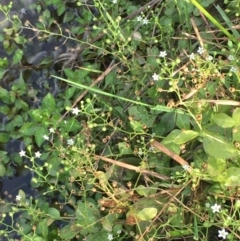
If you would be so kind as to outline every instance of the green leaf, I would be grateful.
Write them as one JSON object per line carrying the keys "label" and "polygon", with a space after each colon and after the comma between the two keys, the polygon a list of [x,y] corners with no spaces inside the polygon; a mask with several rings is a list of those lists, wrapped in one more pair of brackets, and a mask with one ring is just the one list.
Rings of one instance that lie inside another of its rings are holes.
{"label": "green leaf", "polygon": [[76,92],[76,88],[74,87],[68,87],[65,93],[65,97],[66,99],[70,99],[74,94]]}
{"label": "green leaf", "polygon": [[22,116],[18,115],[16,115],[12,121],[14,127],[17,127],[15,126],[20,127],[23,125],[23,120]]}
{"label": "green leaf", "polygon": [[8,133],[0,133],[0,143],[5,143],[9,141],[10,139],[10,137]]}
{"label": "green leaf", "polygon": [[4,177],[5,173],[6,173],[6,168],[5,167],[1,162],[0,164],[0,177]]}
{"label": "green leaf", "polygon": [[233,141],[240,142],[240,125],[239,125],[235,127],[234,128],[234,129],[232,133],[233,137],[232,136],[233,140]]}
{"label": "green leaf", "polygon": [[106,231],[111,232],[112,232],[112,230],[115,220],[117,220],[118,216],[116,213],[112,213],[107,215],[102,219],[101,225],[102,223],[102,226]]}
{"label": "green leaf", "polygon": [[[14,41],[18,44],[23,44],[27,42],[27,40],[22,36],[16,36],[14,39]],[[18,48],[17,50],[19,50]],[[22,50],[21,49],[21,51],[22,51]]]}
{"label": "green leaf", "polygon": [[174,141],[175,143],[180,145],[185,143],[193,139],[198,136],[198,133],[194,131],[190,130],[185,130],[187,131],[182,131],[175,139]]}
{"label": "green leaf", "polygon": [[66,75],[68,79],[74,79],[74,72],[70,69],[65,68],[64,70],[64,74]]}
{"label": "green leaf", "polygon": [[225,142],[227,141],[222,140],[219,138],[212,138],[208,136],[207,136],[203,138],[203,147],[206,153],[216,158],[220,158],[221,159],[230,158],[234,157],[239,156],[239,152],[232,144]]}
{"label": "green leaf", "polygon": [[40,229],[41,237],[42,235],[45,239],[46,241],[48,234],[48,230],[47,221],[48,220],[44,219],[43,220],[39,222],[38,227],[39,231]]}
{"label": "green leaf", "polygon": [[158,210],[157,212],[157,208],[145,208],[143,209],[137,213],[137,216],[140,220],[145,221],[153,219],[157,214]]}
{"label": "green leaf", "polygon": [[35,140],[38,146],[39,148],[45,140],[43,137],[45,134],[48,134],[48,131],[45,129],[47,128],[41,127],[39,128],[38,129],[38,130],[35,134]]}
{"label": "green leaf", "polygon": [[1,80],[7,71],[8,73],[8,69],[4,69],[0,68],[0,78]]}
{"label": "green leaf", "polygon": [[116,79],[116,73],[114,72],[110,72],[105,78],[105,85],[104,90],[107,86],[111,86],[111,88],[114,88],[115,84],[114,86],[114,82]]}
{"label": "green leaf", "polygon": [[4,49],[7,49],[8,48],[10,44],[9,40],[5,40],[4,39],[3,44]]}
{"label": "green leaf", "polygon": [[131,119],[130,124],[132,128],[135,132],[140,133],[138,132],[143,133],[144,132],[142,124],[140,122],[133,120],[132,121]]}
{"label": "green leaf", "polygon": [[229,187],[230,186],[240,186],[240,177],[239,179],[240,168],[235,167],[232,167],[228,168],[224,174],[223,174],[225,178],[225,182],[224,185]]}
{"label": "green leaf", "polygon": [[9,113],[10,109],[7,105],[2,105],[4,106],[0,106],[0,113],[4,113],[2,114],[7,115]]}
{"label": "green leaf", "polygon": [[74,14],[71,14],[73,13],[69,11],[64,14],[63,23],[69,22],[70,21],[74,18]]}
{"label": "green leaf", "polygon": [[30,136],[34,135],[37,131],[39,127],[40,126],[38,126],[34,123],[25,123],[20,129],[19,131],[21,131],[19,132],[26,136]]}
{"label": "green leaf", "polygon": [[58,16],[62,15],[64,13],[66,9],[65,4],[61,3],[62,4],[58,5],[57,10]]}
{"label": "green leaf", "polygon": [[65,226],[60,230],[60,238],[64,240],[71,240],[76,236],[78,232],[71,229],[72,225],[70,224]]}
{"label": "green leaf", "polygon": [[221,184],[222,180],[222,174],[226,169],[226,160],[222,159],[217,159],[211,156],[209,156],[207,161],[207,165],[206,172],[208,173],[210,180],[220,182]]}
{"label": "green leaf", "polygon": [[[177,114],[176,119],[176,124],[179,129],[183,129],[188,130],[190,129],[190,117],[187,115]],[[186,42],[185,40],[184,42]]]}
{"label": "green leaf", "polygon": [[43,98],[42,103],[42,108],[43,108],[49,112],[47,113],[51,113],[55,111],[56,105],[55,100],[51,93],[49,93]]}
{"label": "green leaf", "polygon": [[135,189],[138,194],[142,196],[147,197],[150,195],[150,188],[142,185],[138,185],[140,186],[136,186],[138,187]]}
{"label": "green leaf", "polygon": [[119,142],[118,145],[119,150],[121,155],[132,154],[133,152],[130,145],[128,143],[124,142]]}
{"label": "green leaf", "polygon": [[233,118],[224,113],[219,113],[221,114],[217,114],[214,116],[213,117],[214,122],[219,126],[225,128],[234,127],[232,126],[236,125],[236,123]]}
{"label": "green leaf", "polygon": [[19,63],[21,60],[23,55],[23,51],[21,49],[17,49],[14,54],[13,59],[13,64]]}
{"label": "green leaf", "polygon": [[[163,114],[163,115],[160,121],[160,122],[157,123],[154,127],[154,132],[158,135],[163,135],[167,133],[168,133],[174,129],[175,125],[175,114],[173,113],[167,113]],[[170,140],[173,141],[173,140],[174,139]]]}
{"label": "green leaf", "polygon": [[236,108],[233,113],[232,117],[236,124],[236,125],[240,125],[240,108]]}
{"label": "green leaf", "polygon": [[8,91],[0,86],[0,98],[2,102],[6,104],[10,104],[10,95]]}
{"label": "green leaf", "polygon": [[41,109],[34,109],[33,111],[32,109],[29,113],[30,116],[34,121],[41,122],[43,118],[43,110]]}
{"label": "green leaf", "polygon": [[55,208],[49,208],[48,211],[48,213],[51,218],[58,219],[60,218],[60,212]]}

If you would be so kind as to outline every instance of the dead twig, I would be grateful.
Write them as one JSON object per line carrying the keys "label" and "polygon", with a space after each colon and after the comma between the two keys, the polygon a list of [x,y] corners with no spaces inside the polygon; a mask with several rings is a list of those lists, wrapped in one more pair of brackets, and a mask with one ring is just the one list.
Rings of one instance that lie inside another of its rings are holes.
{"label": "dead twig", "polygon": [[185,169],[189,172],[191,171],[191,167],[189,165],[187,161],[186,161],[181,157],[157,141],[155,139],[152,143],[151,141],[151,145],[157,149],[161,151],[170,157],[181,165],[183,166],[190,167]]}
{"label": "dead twig", "polygon": [[151,171],[138,167],[122,162],[118,161],[102,156],[95,155],[95,157],[104,161],[121,167],[124,168],[131,170],[133,170],[139,173],[144,174],[150,175],[160,179],[163,180],[169,180],[170,178],[164,175],[156,173],[156,172]]}

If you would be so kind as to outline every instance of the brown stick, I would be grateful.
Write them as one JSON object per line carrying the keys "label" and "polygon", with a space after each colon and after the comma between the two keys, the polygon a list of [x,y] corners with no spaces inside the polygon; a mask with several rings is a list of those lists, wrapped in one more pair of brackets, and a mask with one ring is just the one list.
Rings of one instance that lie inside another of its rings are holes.
{"label": "brown stick", "polygon": [[156,177],[162,180],[169,180],[170,178],[164,175],[160,174],[159,174],[155,172],[140,168],[141,167],[132,166],[134,165],[127,164],[123,162],[118,161],[102,156],[95,155],[95,157],[107,162],[121,167],[124,168],[131,170],[133,170],[139,173],[146,174]]}
{"label": "brown stick", "polygon": [[155,140],[152,143],[151,141],[151,145],[164,153],[173,159],[181,165],[183,166],[190,167],[185,169],[190,172],[191,171],[191,167],[189,165],[187,161],[186,161],[178,155],[170,150],[160,143]]}

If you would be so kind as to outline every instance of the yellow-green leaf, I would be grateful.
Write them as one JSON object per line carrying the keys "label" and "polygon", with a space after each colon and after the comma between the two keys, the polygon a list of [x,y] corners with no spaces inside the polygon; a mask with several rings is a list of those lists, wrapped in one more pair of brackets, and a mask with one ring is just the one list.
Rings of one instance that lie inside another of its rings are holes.
{"label": "yellow-green leaf", "polygon": [[153,219],[157,214],[158,210],[157,212],[157,208],[145,208],[143,209],[137,213],[137,216],[140,220],[145,221]]}

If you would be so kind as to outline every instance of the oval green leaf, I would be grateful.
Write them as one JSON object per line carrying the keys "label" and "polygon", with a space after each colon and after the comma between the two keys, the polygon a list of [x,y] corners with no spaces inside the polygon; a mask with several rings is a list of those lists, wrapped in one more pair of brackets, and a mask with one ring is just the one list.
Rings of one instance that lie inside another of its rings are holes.
{"label": "oval green leaf", "polygon": [[180,145],[185,143],[193,139],[198,136],[198,132],[197,132],[190,130],[185,130],[187,131],[183,131],[175,138],[174,142],[177,144],[181,144]]}
{"label": "oval green leaf", "polygon": [[1,163],[0,164],[0,177],[3,177],[5,175],[6,171],[6,170],[5,166]]}
{"label": "oval green leaf", "polygon": [[216,158],[221,158],[223,159],[235,157],[239,155],[239,151],[232,145],[231,144],[224,141],[218,140],[214,138],[204,137],[203,140],[203,147],[206,153]]}
{"label": "oval green leaf", "polygon": [[157,208],[145,208],[143,209],[137,213],[137,216],[140,220],[145,221],[153,219],[157,214],[158,210],[157,212]]}
{"label": "oval green leaf", "polygon": [[234,127],[232,126],[236,125],[236,123],[233,118],[224,113],[219,113],[221,114],[216,114],[213,118],[214,122],[219,126],[225,128]]}
{"label": "oval green leaf", "polygon": [[49,216],[55,219],[59,219],[60,217],[60,213],[57,209],[53,208],[49,208],[48,210],[48,214],[51,215]]}
{"label": "oval green leaf", "polygon": [[54,113],[56,106],[55,100],[51,93],[49,93],[43,98],[42,103],[42,108],[43,108],[48,111],[48,113],[52,114],[53,111]]}

